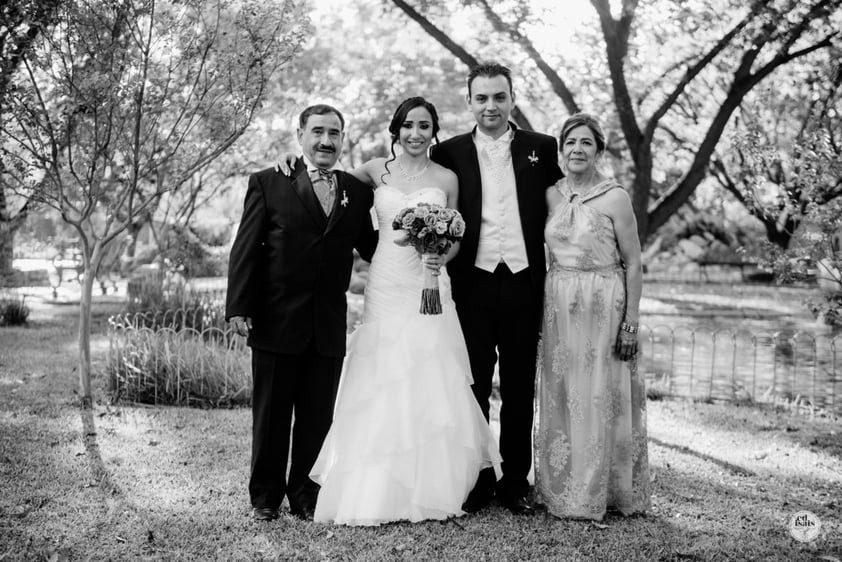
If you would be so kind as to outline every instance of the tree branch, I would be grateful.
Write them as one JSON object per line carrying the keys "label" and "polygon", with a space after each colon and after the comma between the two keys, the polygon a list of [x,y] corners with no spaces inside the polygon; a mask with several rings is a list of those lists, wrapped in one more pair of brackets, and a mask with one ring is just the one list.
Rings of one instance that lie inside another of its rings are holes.
{"label": "tree branch", "polygon": [[645,165],[648,157],[640,151],[648,151],[649,146],[644,143],[644,137],[638,125],[633,104],[628,88],[624,73],[624,62],[628,49],[629,32],[634,16],[637,0],[624,0],[620,20],[615,20],[611,14],[609,0],[590,0],[598,14],[606,46],[607,59],[612,85],[614,100],[623,132],[629,147],[632,158],[637,166]]}
{"label": "tree branch", "polygon": [[515,27],[505,23],[489,4],[486,0],[478,0],[486,16],[496,31],[507,34],[522,48],[533,61],[548,81],[555,94],[562,100],[568,112],[572,114],[580,111],[579,107],[575,100],[573,95],[562,78],[558,74],[546,61],[537,50],[532,42]]}
{"label": "tree branch", "polygon": [[[732,114],[744,97],[754,86],[780,66],[814,51],[831,45],[831,40],[838,32],[833,32],[817,43],[793,53],[781,53],[755,73],[747,76],[742,75],[744,64],[735,72],[734,81],[726,98],[722,104],[697,151],[689,170],[682,181],[649,208],[649,216],[650,232],[665,224],[671,214],[684,203],[704,176],[715,148]],[[756,58],[759,48],[752,46],[744,55],[743,61]]]}
{"label": "tree branch", "polygon": [[671,92],[649,118],[644,134],[646,138],[651,138],[660,120],[669,110],[691,82],[729,45],[737,34],[741,31],[755,18],[764,2],[755,1],[747,15],[736,25],[717,41],[717,43],[694,64],[687,69],[684,75]]}
{"label": "tree branch", "polygon": [[[403,0],[391,0],[393,4],[406,14],[411,19],[420,25],[424,31],[432,37],[447,50],[470,68],[478,65],[479,61],[458,44],[451,39],[447,34],[432,23],[424,16]],[[534,130],[530,122],[516,104],[511,113],[511,117],[520,128],[527,130]]]}

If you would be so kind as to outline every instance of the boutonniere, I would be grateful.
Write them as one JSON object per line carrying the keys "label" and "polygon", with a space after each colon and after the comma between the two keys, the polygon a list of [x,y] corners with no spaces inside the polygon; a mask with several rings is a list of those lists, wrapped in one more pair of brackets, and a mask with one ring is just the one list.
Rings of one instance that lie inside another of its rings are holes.
{"label": "boutonniere", "polygon": [[345,190],[343,190],[342,193],[342,197],[340,203],[343,207],[347,207],[348,203],[349,203],[349,199]]}
{"label": "boutonniere", "polygon": [[538,155],[537,157],[536,153],[534,149],[529,156],[528,154],[528,158],[532,166],[533,165],[534,166],[539,160]]}

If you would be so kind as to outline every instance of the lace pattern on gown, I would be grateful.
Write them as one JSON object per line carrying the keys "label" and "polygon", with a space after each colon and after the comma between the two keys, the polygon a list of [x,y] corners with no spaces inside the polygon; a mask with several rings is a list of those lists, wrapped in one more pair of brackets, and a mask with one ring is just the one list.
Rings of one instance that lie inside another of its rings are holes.
{"label": "lace pattern on gown", "polygon": [[550,213],[545,228],[545,237],[550,250],[550,266],[546,280],[544,314],[538,366],[539,389],[535,444],[536,492],[550,512],[557,516],[601,520],[609,507],[627,514],[646,511],[650,506],[649,478],[646,435],[646,397],[644,383],[635,361],[623,362],[615,356],[613,348],[625,308],[624,273],[611,218],[584,203],[619,185],[605,181],[582,195],[575,194],[562,179],[557,186],[563,201]]}

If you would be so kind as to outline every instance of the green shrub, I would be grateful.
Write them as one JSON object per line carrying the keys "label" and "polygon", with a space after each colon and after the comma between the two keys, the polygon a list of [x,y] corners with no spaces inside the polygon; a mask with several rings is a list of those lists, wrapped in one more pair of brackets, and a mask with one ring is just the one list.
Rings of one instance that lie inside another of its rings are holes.
{"label": "green shrub", "polygon": [[227,270],[227,261],[228,255],[227,248],[210,246],[191,228],[186,228],[179,226],[173,226],[167,230],[165,246],[162,250],[162,256],[181,272],[189,278],[202,277],[214,277],[224,275]]}
{"label": "green shrub", "polygon": [[224,407],[245,406],[251,404],[252,388],[249,352],[242,342],[214,328],[200,332],[189,328],[178,332],[168,328],[154,330],[146,327],[112,326],[107,371],[109,391],[113,400],[165,405],[204,407]]}
{"label": "green shrub", "polygon": [[161,284],[149,283],[140,285],[130,292],[131,296],[125,309],[126,317],[133,326],[155,329],[167,328],[177,331],[184,329],[204,330],[214,327],[222,331],[226,330],[224,303],[224,293],[210,292],[189,292],[183,276],[166,274]]}
{"label": "green shrub", "polygon": [[[206,407],[230,407],[250,404],[252,392],[250,353],[243,338],[236,336],[225,321],[224,298],[216,293],[192,293],[158,291],[153,294],[138,293],[123,313],[109,318],[109,353],[106,368],[109,391],[114,401]],[[363,312],[363,298],[352,293],[348,297],[347,327],[350,332],[359,326]]]}
{"label": "green shrub", "polygon": [[25,296],[22,297],[0,298],[0,326],[8,325],[11,326],[22,325],[26,323],[31,309],[25,304]]}
{"label": "green shrub", "polygon": [[225,331],[228,327],[225,321],[224,302],[208,299],[201,295],[190,295],[178,299],[166,297],[153,302],[145,301],[126,307],[127,317],[134,326],[148,328],[153,330],[168,329],[176,331],[187,330],[206,331],[210,328],[215,328],[221,332]]}

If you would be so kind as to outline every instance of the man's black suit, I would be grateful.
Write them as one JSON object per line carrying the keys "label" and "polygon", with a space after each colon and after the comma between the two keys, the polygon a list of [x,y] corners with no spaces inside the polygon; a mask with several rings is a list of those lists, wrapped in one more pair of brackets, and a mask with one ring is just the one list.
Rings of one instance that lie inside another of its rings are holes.
{"label": "man's black suit", "polygon": [[[531,446],[536,357],[543,299],[543,285],[546,271],[543,232],[547,214],[545,190],[563,176],[558,166],[557,141],[551,136],[520,130],[510,123],[513,130],[511,149],[520,219],[529,266],[526,270],[514,274],[501,264],[493,274],[475,267],[481,227],[483,189],[479,162],[473,132],[453,137],[432,148],[432,159],[455,172],[459,181],[458,205],[466,223],[466,230],[457,255],[448,264],[453,296],[466,340],[474,380],[473,391],[487,420],[494,368],[499,355],[500,394],[502,402],[500,418],[500,449],[503,460],[503,478],[497,486],[498,494],[509,498],[525,496],[528,490],[527,476],[531,466],[532,450]],[[493,486],[493,471],[485,470],[477,485]]]}
{"label": "man's black suit", "polygon": [[[313,507],[318,489],[308,476],[331,422],[338,381],[345,352],[347,295],[355,247],[369,261],[377,242],[369,214],[373,201],[373,190],[345,172],[336,172],[335,204],[328,218],[315,195],[304,161],[300,159],[291,177],[267,169],[250,176],[240,227],[231,250],[226,310],[226,319],[235,316],[251,317],[253,324],[247,340],[253,355],[253,441],[249,489],[253,507],[279,507],[286,493],[292,506]],[[291,465],[287,483],[286,472],[293,412],[295,417]]]}

